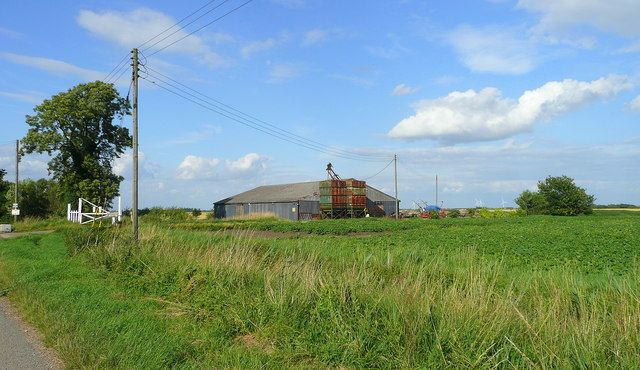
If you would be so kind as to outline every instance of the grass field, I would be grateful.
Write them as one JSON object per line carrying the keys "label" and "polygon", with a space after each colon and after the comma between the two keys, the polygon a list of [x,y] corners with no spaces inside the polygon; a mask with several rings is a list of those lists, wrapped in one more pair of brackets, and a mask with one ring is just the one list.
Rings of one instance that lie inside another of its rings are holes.
{"label": "grass field", "polygon": [[128,229],[105,231],[95,228],[66,227],[66,232],[0,241],[0,294],[5,294],[44,332],[47,342],[59,351],[69,367],[110,367],[133,368],[181,367],[188,368],[217,367],[483,367],[612,367],[635,368],[640,367],[640,240],[638,212],[598,211],[593,216],[566,218],[539,216],[495,219],[387,220],[375,219],[299,222],[264,219],[229,221],[143,222],[138,246],[130,242]]}

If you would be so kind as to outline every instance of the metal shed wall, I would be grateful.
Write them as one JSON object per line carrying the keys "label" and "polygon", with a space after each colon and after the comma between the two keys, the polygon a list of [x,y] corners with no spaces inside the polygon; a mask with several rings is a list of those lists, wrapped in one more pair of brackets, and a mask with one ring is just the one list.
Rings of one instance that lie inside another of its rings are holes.
{"label": "metal shed wall", "polygon": [[240,217],[244,215],[264,213],[270,213],[274,214],[278,217],[293,220],[298,220],[298,206],[297,202],[283,202],[279,203],[259,203],[237,204],[215,204],[214,208],[215,218],[229,218]]}
{"label": "metal shed wall", "polygon": [[304,220],[310,220],[320,215],[320,205],[319,201],[312,201],[301,200],[299,203],[299,219]]}

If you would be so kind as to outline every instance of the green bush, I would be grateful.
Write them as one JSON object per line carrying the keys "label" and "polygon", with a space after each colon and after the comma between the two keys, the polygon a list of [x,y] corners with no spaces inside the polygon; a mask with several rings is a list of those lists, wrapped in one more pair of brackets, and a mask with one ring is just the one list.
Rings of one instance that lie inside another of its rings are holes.
{"label": "green bush", "polygon": [[460,211],[456,209],[451,209],[453,210],[449,210],[447,214],[447,217],[452,218],[459,218],[460,216]]}
{"label": "green bush", "polygon": [[154,208],[144,209],[139,211],[139,216],[142,217],[148,221],[164,222],[171,221],[176,222],[187,221],[189,218],[189,213],[185,209],[177,208],[170,208],[152,207]]}

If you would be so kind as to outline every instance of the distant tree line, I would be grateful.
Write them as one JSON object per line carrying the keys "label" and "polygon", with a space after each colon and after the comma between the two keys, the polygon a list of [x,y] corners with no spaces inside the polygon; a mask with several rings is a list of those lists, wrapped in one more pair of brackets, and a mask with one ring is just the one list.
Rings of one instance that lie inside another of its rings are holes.
{"label": "distant tree line", "polygon": [[586,193],[586,190],[576,185],[571,177],[564,176],[557,177],[548,177],[543,181],[539,181],[537,185],[538,191],[524,190],[519,197],[515,199],[515,203],[528,215],[549,215],[572,216],[583,214],[589,214],[593,213],[594,203],[595,197]]}
{"label": "distant tree line", "polygon": [[616,204],[600,205],[596,205],[593,207],[597,209],[606,208],[610,208],[627,209],[631,209],[640,208],[640,206],[635,205],[631,204],[621,203]]}
{"label": "distant tree line", "polygon": [[[36,180],[26,179],[19,182],[19,206],[22,217],[45,218],[55,216],[63,216],[66,211],[66,204],[63,199],[61,187],[59,183],[52,179],[40,179]],[[10,219],[10,212],[14,199],[14,194],[15,184],[4,180],[5,171],[0,168],[0,220],[7,221]]]}

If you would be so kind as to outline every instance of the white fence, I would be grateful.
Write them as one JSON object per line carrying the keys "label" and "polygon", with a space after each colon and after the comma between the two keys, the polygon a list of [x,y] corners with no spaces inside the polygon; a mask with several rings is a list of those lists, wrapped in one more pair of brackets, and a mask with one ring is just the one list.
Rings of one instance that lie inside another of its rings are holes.
{"label": "white fence", "polygon": [[[68,204],[67,211],[67,220],[75,223],[86,224],[105,219],[111,218],[112,225],[113,223],[122,221],[121,200],[118,196],[118,207],[117,211],[111,211],[96,205],[86,199],[80,198],[78,200],[78,210],[71,210],[71,204]],[[86,208],[91,209],[91,212],[82,212]]]}

